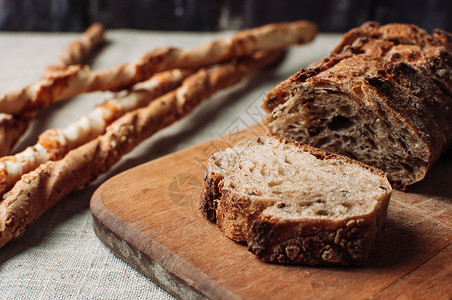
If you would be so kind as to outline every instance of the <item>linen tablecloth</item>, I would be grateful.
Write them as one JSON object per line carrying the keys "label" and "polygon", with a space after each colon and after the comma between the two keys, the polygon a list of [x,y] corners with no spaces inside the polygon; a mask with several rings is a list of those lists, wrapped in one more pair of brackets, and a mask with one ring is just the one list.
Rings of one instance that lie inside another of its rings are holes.
{"label": "linen tablecloth", "polygon": [[[251,79],[218,93],[195,110],[191,115],[148,139],[127,155],[106,174],[99,177],[94,183],[66,197],[34,223],[20,236],[0,249],[0,299],[173,299],[171,295],[116,256],[95,236],[92,226],[92,218],[89,206],[90,198],[97,187],[113,175],[153,159],[200,143],[219,136],[232,128],[241,128],[254,124],[259,113],[260,103],[267,92],[273,87],[301,68],[325,55],[339,42],[340,34],[320,34],[312,44],[291,47],[283,61],[273,68],[262,71]],[[10,33],[2,32],[0,36],[0,93],[32,83],[43,75],[46,66],[56,60],[59,55],[78,34],[74,33]],[[200,33],[139,31],[135,30],[107,30],[107,43],[86,60],[95,71],[138,59],[146,52],[157,47],[172,46],[187,49],[204,44],[215,39],[233,34],[233,32]],[[108,92],[97,92],[79,96],[73,99],[59,102],[39,113],[25,137],[16,147],[16,152],[34,144],[42,131],[49,128],[63,128],[113,95]],[[245,113],[255,109],[256,114]]]}

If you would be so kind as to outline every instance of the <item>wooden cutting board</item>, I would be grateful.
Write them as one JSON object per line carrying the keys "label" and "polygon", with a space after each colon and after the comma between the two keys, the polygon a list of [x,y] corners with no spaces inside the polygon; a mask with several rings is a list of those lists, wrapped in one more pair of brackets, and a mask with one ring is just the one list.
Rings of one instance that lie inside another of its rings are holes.
{"label": "wooden cutting board", "polygon": [[443,157],[434,167],[423,182],[409,188],[406,192],[394,191],[391,200],[385,229],[377,253],[369,267],[331,268],[281,265],[262,263],[249,253],[246,246],[228,239],[212,224],[201,215],[198,206],[204,172],[205,160],[215,152],[237,142],[262,133],[260,125],[240,131],[233,131],[225,136],[155,160],[121,173],[102,184],[94,194],[91,201],[94,229],[99,238],[119,256],[174,295],[184,299],[198,298],[225,299],[364,299],[372,297],[379,299],[397,298],[408,299],[452,299],[452,207],[452,157]]}

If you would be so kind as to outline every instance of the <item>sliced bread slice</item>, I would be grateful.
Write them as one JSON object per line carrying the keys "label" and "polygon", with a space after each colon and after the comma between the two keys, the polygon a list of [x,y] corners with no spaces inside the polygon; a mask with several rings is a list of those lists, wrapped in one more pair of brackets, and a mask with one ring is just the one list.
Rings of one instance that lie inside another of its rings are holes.
{"label": "sliced bread slice", "polygon": [[359,265],[365,263],[375,248],[375,244],[385,218],[392,188],[384,172],[340,155],[330,154],[322,150],[272,137],[258,137],[215,154],[208,160],[201,205],[201,209],[207,218],[216,223],[226,236],[238,242],[247,242],[250,251],[263,261],[270,262],[316,265]]}

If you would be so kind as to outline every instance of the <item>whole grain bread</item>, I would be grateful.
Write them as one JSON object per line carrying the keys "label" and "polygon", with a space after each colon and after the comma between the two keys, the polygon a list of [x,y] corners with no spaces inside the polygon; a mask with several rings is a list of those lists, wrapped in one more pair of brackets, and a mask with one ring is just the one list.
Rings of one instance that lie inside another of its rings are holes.
{"label": "whole grain bread", "polygon": [[238,242],[247,242],[250,251],[260,259],[267,262],[315,265],[359,265],[365,263],[373,251],[384,221],[391,192],[391,187],[383,171],[370,167],[341,155],[333,154],[308,146],[272,137],[258,137],[217,153],[208,160],[203,192],[201,199],[201,210],[208,219],[216,223],[226,236]]}
{"label": "whole grain bread", "polygon": [[431,34],[414,25],[406,24],[390,24],[382,26],[375,22],[369,22],[345,34],[339,45],[326,57],[301,70],[274,88],[266,97],[262,104],[265,113],[263,121],[271,135],[290,138],[333,152],[343,154],[386,171],[392,184],[401,188],[422,180],[430,168],[452,141],[452,54],[452,34],[438,29]]}

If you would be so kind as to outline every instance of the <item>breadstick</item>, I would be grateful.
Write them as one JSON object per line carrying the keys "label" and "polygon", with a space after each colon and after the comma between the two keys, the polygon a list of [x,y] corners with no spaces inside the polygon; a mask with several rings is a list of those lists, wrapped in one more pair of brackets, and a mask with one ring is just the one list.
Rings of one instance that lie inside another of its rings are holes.
{"label": "breadstick", "polygon": [[66,50],[60,55],[59,59],[56,63],[49,65],[46,69],[46,73],[50,73],[59,70],[63,69],[71,65],[79,64],[92,50],[104,41],[105,29],[101,23],[95,23],[88,27],[79,39],[72,42]]}
{"label": "breadstick", "polygon": [[136,83],[145,80],[155,73],[175,68],[200,68],[226,61],[232,58],[249,55],[258,50],[272,50],[281,49],[294,44],[301,44],[311,41],[316,34],[316,26],[310,22],[304,21],[273,24],[242,31],[231,37],[215,41],[194,49],[186,51],[174,48],[160,48],[146,54],[138,61],[121,65],[107,70],[93,71],[86,66],[70,66],[66,69],[57,71],[35,83],[18,90],[12,91],[0,96],[0,112],[15,114],[25,111],[43,108],[59,100],[71,98],[81,93],[106,90],[117,91],[131,87]]}
{"label": "breadstick", "polygon": [[202,69],[186,79],[181,87],[158,98],[146,107],[129,112],[111,124],[107,129],[105,134],[69,152],[63,159],[42,164],[38,168],[23,176],[5,196],[0,205],[0,247],[21,233],[26,226],[34,221],[48,209],[69,193],[86,185],[113,166],[121,157],[154,133],[180,119],[192,111],[197,105],[217,91],[238,82],[259,69],[275,61],[280,56],[280,52],[274,52],[257,56],[253,59],[245,59],[238,63],[232,63],[210,70]]}
{"label": "breadstick", "polygon": [[[86,30],[79,39],[71,43],[69,47],[61,54],[58,62],[47,67],[46,74],[47,74],[61,70],[71,65],[79,64],[92,50],[104,41],[104,29],[101,24],[95,23]],[[0,157],[9,154],[17,142],[27,129],[37,113],[37,111],[33,111],[15,116],[4,114],[1,122],[0,123]]]}
{"label": "breadstick", "polygon": [[33,170],[41,164],[51,160],[57,160],[62,158],[69,151],[84,144],[102,134],[107,126],[122,115],[129,111],[148,105],[150,101],[166,93],[180,85],[185,78],[192,72],[187,70],[174,69],[156,74],[148,80],[137,85],[130,93],[125,96],[108,100],[103,103],[86,115],[82,117],[65,129],[50,129],[43,132],[40,136],[37,144],[28,147],[23,151],[12,156],[7,156],[0,158],[0,194],[2,194],[10,188],[23,175]]}

